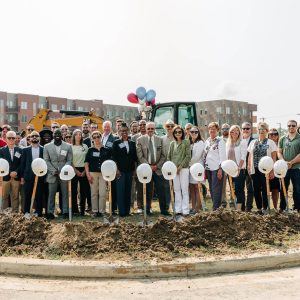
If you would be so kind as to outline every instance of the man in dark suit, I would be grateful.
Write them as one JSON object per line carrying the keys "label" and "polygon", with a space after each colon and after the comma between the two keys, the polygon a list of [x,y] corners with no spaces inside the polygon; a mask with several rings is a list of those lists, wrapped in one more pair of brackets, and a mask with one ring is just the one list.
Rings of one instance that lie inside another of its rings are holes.
{"label": "man in dark suit", "polygon": [[[31,167],[32,161],[37,158],[43,158],[43,148],[40,144],[40,136],[37,131],[33,131],[30,135],[31,145],[23,149],[21,160],[21,182],[24,186],[25,198],[24,209],[25,217],[27,218],[30,216],[31,198],[33,191],[34,186],[35,176]],[[42,217],[42,207],[43,199],[45,195],[44,190],[45,192],[44,184],[45,186],[45,176],[43,176],[38,178],[38,181],[36,191],[35,200],[34,198],[35,204],[35,212],[37,216]]]}
{"label": "man in dark suit", "polygon": [[[242,210],[251,211],[253,207],[253,202],[254,196],[252,180],[250,174],[248,174],[248,159],[249,153],[247,153],[246,160],[245,180],[246,184],[247,191],[246,206],[247,207],[242,206]],[[252,125],[248,122],[244,122],[242,125],[242,130],[243,142],[246,142],[248,146],[253,139],[252,134]]]}
{"label": "man in dark suit", "polygon": [[9,208],[8,207],[9,196],[10,197],[12,209],[12,212],[19,213],[19,199],[20,177],[20,169],[21,163],[22,149],[15,146],[16,133],[13,131],[8,131],[6,135],[7,144],[8,145],[0,149],[0,157],[8,161],[9,165],[9,174],[3,177],[3,209]]}
{"label": "man in dark suit", "polygon": [[136,144],[132,141],[128,139],[129,129],[125,123],[123,123],[120,128],[121,138],[114,141],[112,151],[112,156],[117,165],[116,187],[117,193],[117,200],[119,211],[119,216],[127,216],[130,214],[131,194],[132,178],[134,171],[135,173],[137,159],[136,150]]}
{"label": "man in dark suit", "polygon": [[[112,132],[112,123],[108,120],[104,122],[102,126],[103,128],[103,132],[102,139],[101,141],[104,147],[109,150],[110,156],[112,160],[112,153],[113,143],[118,137],[115,136]],[[117,209],[117,205],[116,186],[116,180],[113,180],[112,183],[112,210],[114,215]]]}
{"label": "man in dark suit", "polygon": [[151,168],[153,173],[151,182],[147,184],[147,213],[150,213],[153,191],[153,182],[158,195],[160,208],[162,215],[168,215],[168,212],[166,208],[166,202],[164,188],[164,179],[161,170],[162,166],[165,161],[165,157],[163,149],[163,142],[161,138],[155,135],[155,122],[148,122],[146,126],[146,130],[147,134],[142,136],[137,139],[137,155],[139,164],[145,163],[149,164]]}

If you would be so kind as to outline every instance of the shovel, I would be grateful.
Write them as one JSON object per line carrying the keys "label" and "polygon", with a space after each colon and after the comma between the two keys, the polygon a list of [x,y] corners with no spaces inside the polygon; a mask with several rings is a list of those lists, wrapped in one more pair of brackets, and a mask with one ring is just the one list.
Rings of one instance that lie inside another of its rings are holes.
{"label": "shovel", "polygon": [[202,190],[202,186],[200,182],[198,181],[197,185],[198,183],[199,196],[202,208],[203,211],[207,211],[207,210],[204,199],[203,198]]}
{"label": "shovel", "polygon": [[269,181],[269,173],[267,174],[265,174],[266,182],[267,190],[268,206],[268,210],[267,208],[266,213],[270,213],[269,214],[271,213],[271,209],[274,208],[270,206],[272,205],[273,207],[273,204],[271,200],[270,184]]}
{"label": "shovel", "polygon": [[143,199],[144,213],[144,217],[143,222],[139,223],[139,225],[143,226],[147,225],[151,225],[153,224],[152,222],[147,220],[147,211],[146,207],[147,203],[146,192],[146,183],[143,183]]}
{"label": "shovel", "polygon": [[38,180],[38,176],[35,176],[34,185],[32,194],[31,199],[30,212],[32,212],[34,200],[35,200],[37,186]]}
{"label": "shovel", "polygon": [[287,214],[293,213],[292,209],[289,208],[288,200],[288,196],[285,184],[284,179],[283,177],[279,178],[281,179],[281,183],[285,199],[286,205],[285,213],[289,213]]}
{"label": "shovel", "polygon": [[119,224],[119,216],[113,216],[112,213],[112,194],[111,185],[111,181],[108,181],[107,190],[108,190],[109,202],[109,214],[108,218],[105,214],[103,221],[106,224],[111,224],[109,225],[117,224],[115,225]]}
{"label": "shovel", "polygon": [[72,201],[71,186],[71,180],[69,180],[68,183],[68,194],[69,210],[69,221],[72,221]]}
{"label": "shovel", "polygon": [[229,178],[230,189],[231,199],[230,203],[234,202],[233,203],[234,208],[236,208],[237,201],[233,185],[232,176],[228,176]]}
{"label": "shovel", "polygon": [[173,209],[173,217],[174,221],[178,222],[182,222],[183,221],[183,217],[180,215],[177,216],[175,213],[175,202],[174,198],[173,185],[173,181],[171,180],[169,180],[170,192],[171,201]]}
{"label": "shovel", "polygon": [[0,213],[4,212],[3,211],[3,187],[2,189],[3,178],[4,177],[0,176]]}

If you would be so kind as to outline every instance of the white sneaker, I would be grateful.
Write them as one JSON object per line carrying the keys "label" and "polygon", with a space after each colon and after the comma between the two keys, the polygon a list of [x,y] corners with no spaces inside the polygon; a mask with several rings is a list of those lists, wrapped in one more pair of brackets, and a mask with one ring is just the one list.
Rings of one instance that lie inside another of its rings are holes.
{"label": "white sneaker", "polygon": [[141,209],[137,209],[137,214],[142,214],[143,212],[143,210]]}
{"label": "white sneaker", "polygon": [[31,217],[30,213],[25,213],[24,217],[27,219],[30,219]]}
{"label": "white sneaker", "polygon": [[150,208],[150,214],[154,213],[153,212],[152,208]]}

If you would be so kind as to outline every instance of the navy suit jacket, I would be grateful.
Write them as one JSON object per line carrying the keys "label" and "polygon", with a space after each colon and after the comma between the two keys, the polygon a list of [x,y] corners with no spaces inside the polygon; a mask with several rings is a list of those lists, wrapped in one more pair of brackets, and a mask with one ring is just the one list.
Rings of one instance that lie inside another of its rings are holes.
{"label": "navy suit jacket", "polygon": [[[21,168],[20,177],[25,179],[26,181],[33,180],[35,179],[35,175],[32,170],[31,166],[32,160],[33,162],[32,153],[32,146],[27,146],[29,147],[23,148],[23,151],[21,161]],[[44,148],[41,146],[39,146],[39,158],[43,158],[43,152]]]}
{"label": "navy suit jacket", "polygon": [[107,140],[105,145],[103,146],[110,151],[109,152],[109,153],[112,158],[112,154],[113,142],[117,139],[119,138],[115,136],[111,133],[110,133]]}
{"label": "navy suit jacket", "polygon": [[[13,172],[13,171],[17,172],[18,176],[16,179],[16,180],[20,180],[20,170],[22,153],[22,149],[18,147],[14,147],[14,153],[13,160],[11,160],[11,157],[10,152],[7,146],[0,148],[0,158],[2,158],[8,161],[9,165],[9,172]],[[9,173],[8,175],[3,177],[4,182],[5,181],[9,181],[11,179]]]}
{"label": "navy suit jacket", "polygon": [[137,159],[136,146],[135,142],[128,140],[129,146],[129,151],[127,154],[127,150],[121,139],[116,139],[113,144],[112,155],[113,159],[116,163],[119,171],[123,172],[127,172],[134,171],[136,166]]}

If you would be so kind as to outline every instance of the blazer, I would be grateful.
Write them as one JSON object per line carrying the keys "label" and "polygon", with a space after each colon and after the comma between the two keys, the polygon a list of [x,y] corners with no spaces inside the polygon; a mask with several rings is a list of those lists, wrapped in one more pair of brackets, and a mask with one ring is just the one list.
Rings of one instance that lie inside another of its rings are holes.
{"label": "blazer", "polygon": [[[249,152],[247,152],[246,159],[246,168],[248,168],[248,162]],[[254,140],[254,139],[251,135],[250,138],[247,144],[247,148],[249,146],[252,140]]]}
{"label": "blazer", "polygon": [[[31,166],[32,160],[33,162],[32,153],[32,146],[28,146],[28,147],[22,149],[23,152],[21,158],[21,168],[20,177],[25,179],[27,181],[34,180],[35,176],[35,175],[32,170]],[[44,148],[41,146],[39,146],[39,158],[43,158],[43,152]]]}
{"label": "blazer", "polygon": [[[145,163],[149,164],[149,159],[148,161],[150,151],[148,145],[149,147],[149,136],[147,135],[141,135],[137,140],[136,147],[137,152],[137,156],[139,164]],[[156,150],[155,152],[156,156],[156,160],[154,164],[155,165],[157,166],[156,174],[158,175],[162,175],[161,168],[166,159],[165,155],[163,151],[163,142],[161,138],[157,136],[153,135],[154,141],[154,145]]]}
{"label": "blazer", "polygon": [[[14,147],[14,153],[13,160],[11,160],[11,157],[10,152],[8,146],[5,146],[0,149],[0,158],[2,158],[8,161],[9,165],[9,173],[14,171],[18,173],[16,180],[20,180],[21,161],[22,153],[22,149],[19,147]],[[5,181],[9,181],[11,178],[9,174],[3,177],[4,182]]]}
{"label": "blazer", "polygon": [[110,156],[112,156],[112,154],[113,142],[117,139],[119,139],[111,133],[110,133],[106,142],[104,146],[105,148],[109,150]]}
{"label": "blazer", "polygon": [[136,146],[135,142],[128,140],[129,146],[129,151],[127,154],[127,150],[123,142],[123,140],[119,139],[118,139],[114,141],[112,151],[112,159],[116,162],[118,170],[121,172],[130,172],[135,170],[135,165],[137,161]]}
{"label": "blazer", "polygon": [[72,150],[72,146],[62,141],[60,152],[61,153],[57,154],[56,149],[54,142],[49,143],[44,146],[44,148],[43,157],[47,164],[48,169],[46,181],[49,183],[55,183],[57,178],[58,178],[57,173],[59,174],[61,170],[64,165],[71,165],[73,158]]}

